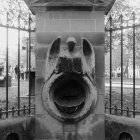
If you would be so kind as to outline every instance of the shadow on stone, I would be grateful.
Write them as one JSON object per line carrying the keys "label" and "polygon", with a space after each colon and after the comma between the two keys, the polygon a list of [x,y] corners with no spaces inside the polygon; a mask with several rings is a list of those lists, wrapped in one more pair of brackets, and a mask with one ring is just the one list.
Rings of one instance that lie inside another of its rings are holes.
{"label": "shadow on stone", "polygon": [[7,140],[20,140],[18,134],[14,133],[12,133],[8,135],[6,139]]}

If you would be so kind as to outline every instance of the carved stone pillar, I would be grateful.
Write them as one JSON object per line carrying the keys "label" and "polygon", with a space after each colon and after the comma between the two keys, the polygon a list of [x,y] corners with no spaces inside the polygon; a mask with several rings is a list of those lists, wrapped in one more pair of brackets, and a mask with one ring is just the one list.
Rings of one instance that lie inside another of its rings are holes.
{"label": "carved stone pillar", "polygon": [[30,2],[30,6],[33,12],[36,13],[36,86],[35,91],[36,101],[35,134],[36,140],[104,140],[105,138],[104,131],[105,133],[104,122],[104,52],[104,19],[103,2],[96,3],[86,0],[43,0],[34,1],[36,0]]}

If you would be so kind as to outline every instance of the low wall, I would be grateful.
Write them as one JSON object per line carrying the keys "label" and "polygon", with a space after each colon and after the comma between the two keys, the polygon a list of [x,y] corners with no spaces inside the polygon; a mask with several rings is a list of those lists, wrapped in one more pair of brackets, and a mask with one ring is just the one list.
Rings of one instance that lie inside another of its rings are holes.
{"label": "low wall", "polygon": [[105,130],[106,140],[122,140],[124,138],[130,140],[140,140],[140,117],[138,118],[130,118],[118,116],[112,115],[106,115],[106,120],[105,125],[106,129]]}
{"label": "low wall", "polygon": [[19,140],[33,140],[34,138],[34,118],[30,117],[31,118],[27,117],[23,117],[25,118],[13,118],[4,120],[0,120],[0,140],[12,140],[10,139]]}
{"label": "low wall", "polygon": [[[129,118],[112,115],[106,115],[106,119],[105,124],[106,128],[105,130],[106,140],[121,140],[124,138],[130,140],[140,140],[140,118]],[[26,117],[22,118],[13,118],[4,120],[0,120],[0,140],[10,140],[5,138],[12,137],[12,135],[15,139],[16,140],[34,140],[34,134],[35,130],[34,128],[35,124],[35,120],[34,117]]]}

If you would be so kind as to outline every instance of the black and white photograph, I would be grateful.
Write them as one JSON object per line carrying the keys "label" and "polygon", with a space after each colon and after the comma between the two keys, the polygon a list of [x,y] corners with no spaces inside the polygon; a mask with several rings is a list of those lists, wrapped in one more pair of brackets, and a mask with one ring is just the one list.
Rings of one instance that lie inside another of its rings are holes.
{"label": "black and white photograph", "polygon": [[0,140],[140,140],[140,0],[48,0],[0,0]]}

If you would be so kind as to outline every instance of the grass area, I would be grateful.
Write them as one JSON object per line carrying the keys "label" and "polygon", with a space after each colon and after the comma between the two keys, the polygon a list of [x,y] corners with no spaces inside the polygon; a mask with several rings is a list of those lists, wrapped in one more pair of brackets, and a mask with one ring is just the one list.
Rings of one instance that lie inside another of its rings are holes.
{"label": "grass area", "polygon": [[[18,99],[17,101],[18,93],[18,85],[17,80],[13,79],[12,80],[12,85],[13,86],[9,87],[9,108],[10,110],[13,106],[17,107]],[[130,110],[133,109],[133,88],[124,88],[123,91],[123,100],[124,108],[130,107],[129,108]],[[29,82],[27,81],[21,80],[20,83],[20,94],[21,96],[25,96],[26,94],[26,98],[20,98],[20,104],[22,108],[24,105],[28,106],[28,96],[27,96],[29,92],[28,93],[29,87]],[[112,87],[112,106],[116,105],[119,109],[120,108],[121,102],[121,88],[119,87]],[[4,87],[0,87],[0,108],[6,109],[5,108],[6,104],[6,88]],[[136,101],[135,103],[136,107],[136,110],[140,111],[140,89],[136,89],[135,91],[136,95],[135,97]],[[105,91],[106,105],[109,106],[109,97],[110,89],[109,87],[105,87]],[[133,83],[133,79],[128,79],[124,78],[124,82],[126,83]],[[114,78],[113,77],[112,82],[120,82],[120,78]],[[139,85],[140,85],[140,79],[136,79],[136,84]],[[109,83],[109,78],[106,78],[105,81],[107,83]],[[34,105],[34,99],[32,99],[31,102],[32,105]]]}
{"label": "grass area", "polygon": [[[133,78],[128,78],[124,77],[123,80],[124,83],[129,83],[133,84]],[[121,82],[121,77],[117,77],[117,78],[112,77],[112,82]],[[140,85],[140,79],[137,79],[136,77],[135,81],[136,85]],[[110,82],[110,78],[105,78],[105,82],[108,83]]]}
{"label": "grass area", "polygon": [[[18,101],[18,81],[16,79],[12,79],[12,86],[8,88],[8,98],[9,96],[8,100],[9,108],[10,110],[13,106],[16,107],[17,107]],[[20,98],[20,106],[23,107],[24,105],[28,106],[28,96],[27,96],[29,92],[29,83],[26,79],[26,81],[22,80],[20,80],[20,96],[23,97],[21,96],[26,96],[26,98]],[[6,87],[0,87],[0,108],[1,108],[5,109],[6,103]],[[34,100],[32,100],[32,104],[34,104]]]}
{"label": "grass area", "polygon": [[[124,88],[123,91],[123,97],[124,105],[125,109],[126,107],[130,107],[132,110],[133,100],[133,89]],[[112,95],[111,93],[112,97],[112,105],[118,105],[116,106],[120,107],[121,101],[121,89],[119,88],[112,88]],[[140,89],[136,89],[135,92],[136,102],[135,100],[136,108],[137,106],[140,110]],[[109,98],[110,89],[107,87],[105,89],[105,94],[106,98]],[[109,100],[107,100],[106,104],[109,105]]]}
{"label": "grass area", "polygon": [[[127,87],[129,88],[124,87],[126,88],[123,88],[123,106],[125,110],[127,107],[131,110],[133,110],[133,88]],[[121,87],[112,87],[111,98],[112,96],[112,106],[113,108],[116,104],[117,108],[121,108]],[[135,91],[135,107],[136,111],[140,112],[140,89],[136,88]],[[105,93],[106,101],[106,105],[109,106],[110,102],[109,100],[110,96],[110,87],[105,87]],[[124,78],[124,83],[131,84],[133,84],[133,79]],[[114,83],[121,82],[120,78],[112,78],[112,83]],[[136,85],[140,85],[140,79],[136,79]],[[106,78],[105,81],[107,83],[109,83],[109,78]]]}

